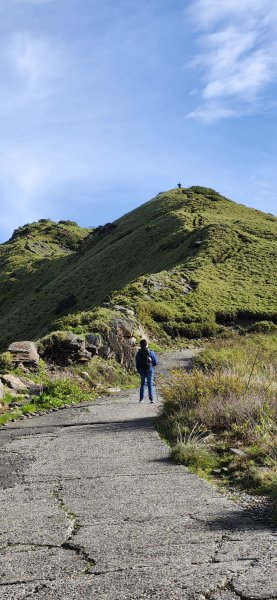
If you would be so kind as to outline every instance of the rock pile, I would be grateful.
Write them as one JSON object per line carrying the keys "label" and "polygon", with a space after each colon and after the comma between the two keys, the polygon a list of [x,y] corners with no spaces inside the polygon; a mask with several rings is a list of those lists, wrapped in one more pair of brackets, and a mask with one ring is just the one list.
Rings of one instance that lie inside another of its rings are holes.
{"label": "rock pile", "polygon": [[39,346],[39,354],[45,361],[54,363],[60,366],[67,366],[71,364],[78,363],[86,364],[93,356],[98,355],[106,359],[114,358],[121,364],[129,368],[134,365],[135,348],[134,327],[133,320],[126,318],[115,318],[111,324],[110,330],[106,333],[102,335],[93,332],[82,335],[78,335],[70,332],[62,331],[54,332],[42,339]]}
{"label": "rock pile", "polygon": [[[134,367],[135,347],[136,341],[134,335],[134,324],[132,316],[114,318],[108,331],[101,334],[93,332],[81,335],[65,331],[55,331],[41,339],[38,345],[38,350],[34,342],[28,341],[21,341],[10,344],[8,351],[12,357],[12,366],[27,370],[36,370],[39,364],[40,357],[48,363],[62,367],[66,367],[72,364],[85,364],[89,362],[93,356],[98,355],[103,358],[107,359],[114,358],[121,364],[128,368]],[[7,381],[3,383],[13,389],[12,382]]]}
{"label": "rock pile", "polygon": [[28,341],[21,341],[12,343],[8,348],[8,352],[12,353],[12,361],[15,367],[25,368],[30,369],[36,369],[39,363],[39,355],[36,347],[34,342]]}

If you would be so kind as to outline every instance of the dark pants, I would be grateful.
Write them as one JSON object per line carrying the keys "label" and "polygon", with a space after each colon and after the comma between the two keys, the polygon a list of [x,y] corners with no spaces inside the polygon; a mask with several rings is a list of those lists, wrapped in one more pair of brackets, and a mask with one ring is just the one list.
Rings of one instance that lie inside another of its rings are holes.
{"label": "dark pants", "polygon": [[148,391],[149,399],[153,401],[153,386],[154,372],[152,369],[151,371],[144,372],[146,371],[140,372],[141,383],[140,390],[140,400],[143,400],[144,396],[144,390],[145,382],[147,382]]}

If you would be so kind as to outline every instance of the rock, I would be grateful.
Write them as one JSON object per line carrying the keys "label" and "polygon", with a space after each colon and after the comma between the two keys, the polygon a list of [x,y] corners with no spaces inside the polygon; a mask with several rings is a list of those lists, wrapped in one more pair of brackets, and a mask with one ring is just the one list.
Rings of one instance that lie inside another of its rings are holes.
{"label": "rock", "polygon": [[12,355],[13,359],[13,364],[16,366],[23,365],[24,368],[36,369],[39,363],[39,355],[36,348],[34,342],[28,341],[18,341],[20,342],[15,342],[9,345],[8,350]]}
{"label": "rock", "polygon": [[56,364],[65,367],[69,364],[78,363],[87,363],[91,359],[92,353],[86,349],[85,341],[85,337],[69,332],[54,332],[42,340],[41,356],[47,360],[52,361]]}
{"label": "rock", "polygon": [[99,349],[103,344],[103,342],[102,338],[100,334],[89,333],[85,335],[85,346],[86,348],[91,354],[93,356],[97,354]]}
{"label": "rock", "polygon": [[134,336],[134,324],[131,319],[123,318],[117,318],[112,321],[111,325],[111,329],[107,336],[108,340],[108,344],[114,355],[117,361],[122,364],[128,368],[133,368],[134,364],[135,355]]}
{"label": "rock", "polygon": [[27,388],[32,387],[30,386],[35,385],[33,381],[30,379],[29,378],[20,376],[19,378],[22,383],[26,385]]}
{"label": "rock", "polygon": [[91,382],[91,378],[89,374],[90,373],[88,373],[84,371],[81,372],[81,377],[86,380],[90,382]]}
{"label": "rock", "polygon": [[113,388],[112,386],[111,388],[107,388],[107,393],[111,394],[120,392],[122,391],[121,388],[115,387]]}
{"label": "rock", "polygon": [[3,399],[4,395],[4,387],[2,382],[0,379],[0,402]]}
{"label": "rock", "polygon": [[26,392],[27,388],[26,384],[23,383],[19,378],[9,374],[6,374],[1,376],[2,382],[3,383],[9,388],[18,393]]}
{"label": "rock", "polygon": [[43,386],[39,384],[35,384],[33,383],[28,389],[28,393],[29,397],[35,396],[39,396],[42,392],[43,390]]}
{"label": "rock", "polygon": [[232,453],[242,457],[246,457],[247,455],[243,450],[235,448],[229,448],[229,451]]}
{"label": "rock", "polygon": [[101,391],[103,388],[103,384],[99,383],[93,383],[92,386],[95,390]]}
{"label": "rock", "polygon": [[105,359],[110,359],[115,357],[115,355],[112,349],[107,345],[105,345],[100,347],[98,352],[99,356]]}

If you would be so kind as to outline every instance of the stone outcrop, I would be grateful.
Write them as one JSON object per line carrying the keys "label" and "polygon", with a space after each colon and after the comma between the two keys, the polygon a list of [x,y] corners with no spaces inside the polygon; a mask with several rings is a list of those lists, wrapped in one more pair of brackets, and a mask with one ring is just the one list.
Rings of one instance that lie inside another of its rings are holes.
{"label": "stone outcrop", "polygon": [[134,326],[132,320],[125,318],[115,318],[111,325],[111,329],[107,335],[108,344],[116,359],[121,364],[131,369],[134,365],[135,349]]}
{"label": "stone outcrop", "polygon": [[68,365],[75,363],[87,363],[91,358],[93,354],[86,349],[85,337],[69,332],[61,332],[55,332],[43,339],[40,350],[40,354],[45,360],[54,362],[56,364],[65,367]]}
{"label": "stone outcrop", "polygon": [[37,352],[34,342],[17,342],[10,344],[8,351],[12,354],[13,359],[13,364],[22,368],[34,368],[38,366],[39,358],[43,358],[46,362],[65,367],[71,364],[80,363],[87,364],[93,356],[98,355],[105,359],[115,358],[121,364],[128,368],[132,368],[134,364],[135,351],[134,322],[132,315],[128,316],[118,317],[113,319],[108,332],[98,333],[92,332],[82,335],[78,335],[71,332],[61,331],[56,331],[45,337],[39,343]]}
{"label": "stone outcrop", "polygon": [[14,342],[8,346],[8,350],[12,355],[12,362],[15,367],[21,367],[31,369],[36,369],[39,363],[39,355],[35,346],[34,342],[30,341],[20,341],[18,342]]}

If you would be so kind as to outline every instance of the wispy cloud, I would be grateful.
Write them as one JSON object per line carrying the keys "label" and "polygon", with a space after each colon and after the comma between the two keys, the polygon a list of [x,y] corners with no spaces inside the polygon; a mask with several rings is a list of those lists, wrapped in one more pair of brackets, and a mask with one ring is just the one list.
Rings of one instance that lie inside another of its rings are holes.
{"label": "wispy cloud", "polygon": [[42,89],[43,84],[49,84],[49,82],[55,80],[61,71],[63,64],[62,50],[54,44],[50,39],[37,36],[28,32],[16,32],[10,39],[7,53],[10,65],[15,75],[19,77],[28,86],[33,89],[37,86]]}
{"label": "wispy cloud", "polygon": [[197,41],[200,50],[192,65],[199,70],[201,78],[201,104],[187,116],[209,122],[232,116],[249,113],[250,107],[260,111],[264,105],[260,99],[266,97],[267,87],[277,79],[277,43],[276,39],[277,23],[277,7],[269,0],[246,0],[242,2],[238,0],[220,0],[195,0],[189,10],[189,16],[198,33]]}
{"label": "wispy cloud", "polygon": [[216,122],[216,121],[233,117],[236,115],[235,111],[230,109],[224,108],[216,104],[214,105],[211,104],[207,105],[200,106],[186,116],[187,119],[193,119],[201,121],[210,124]]}

